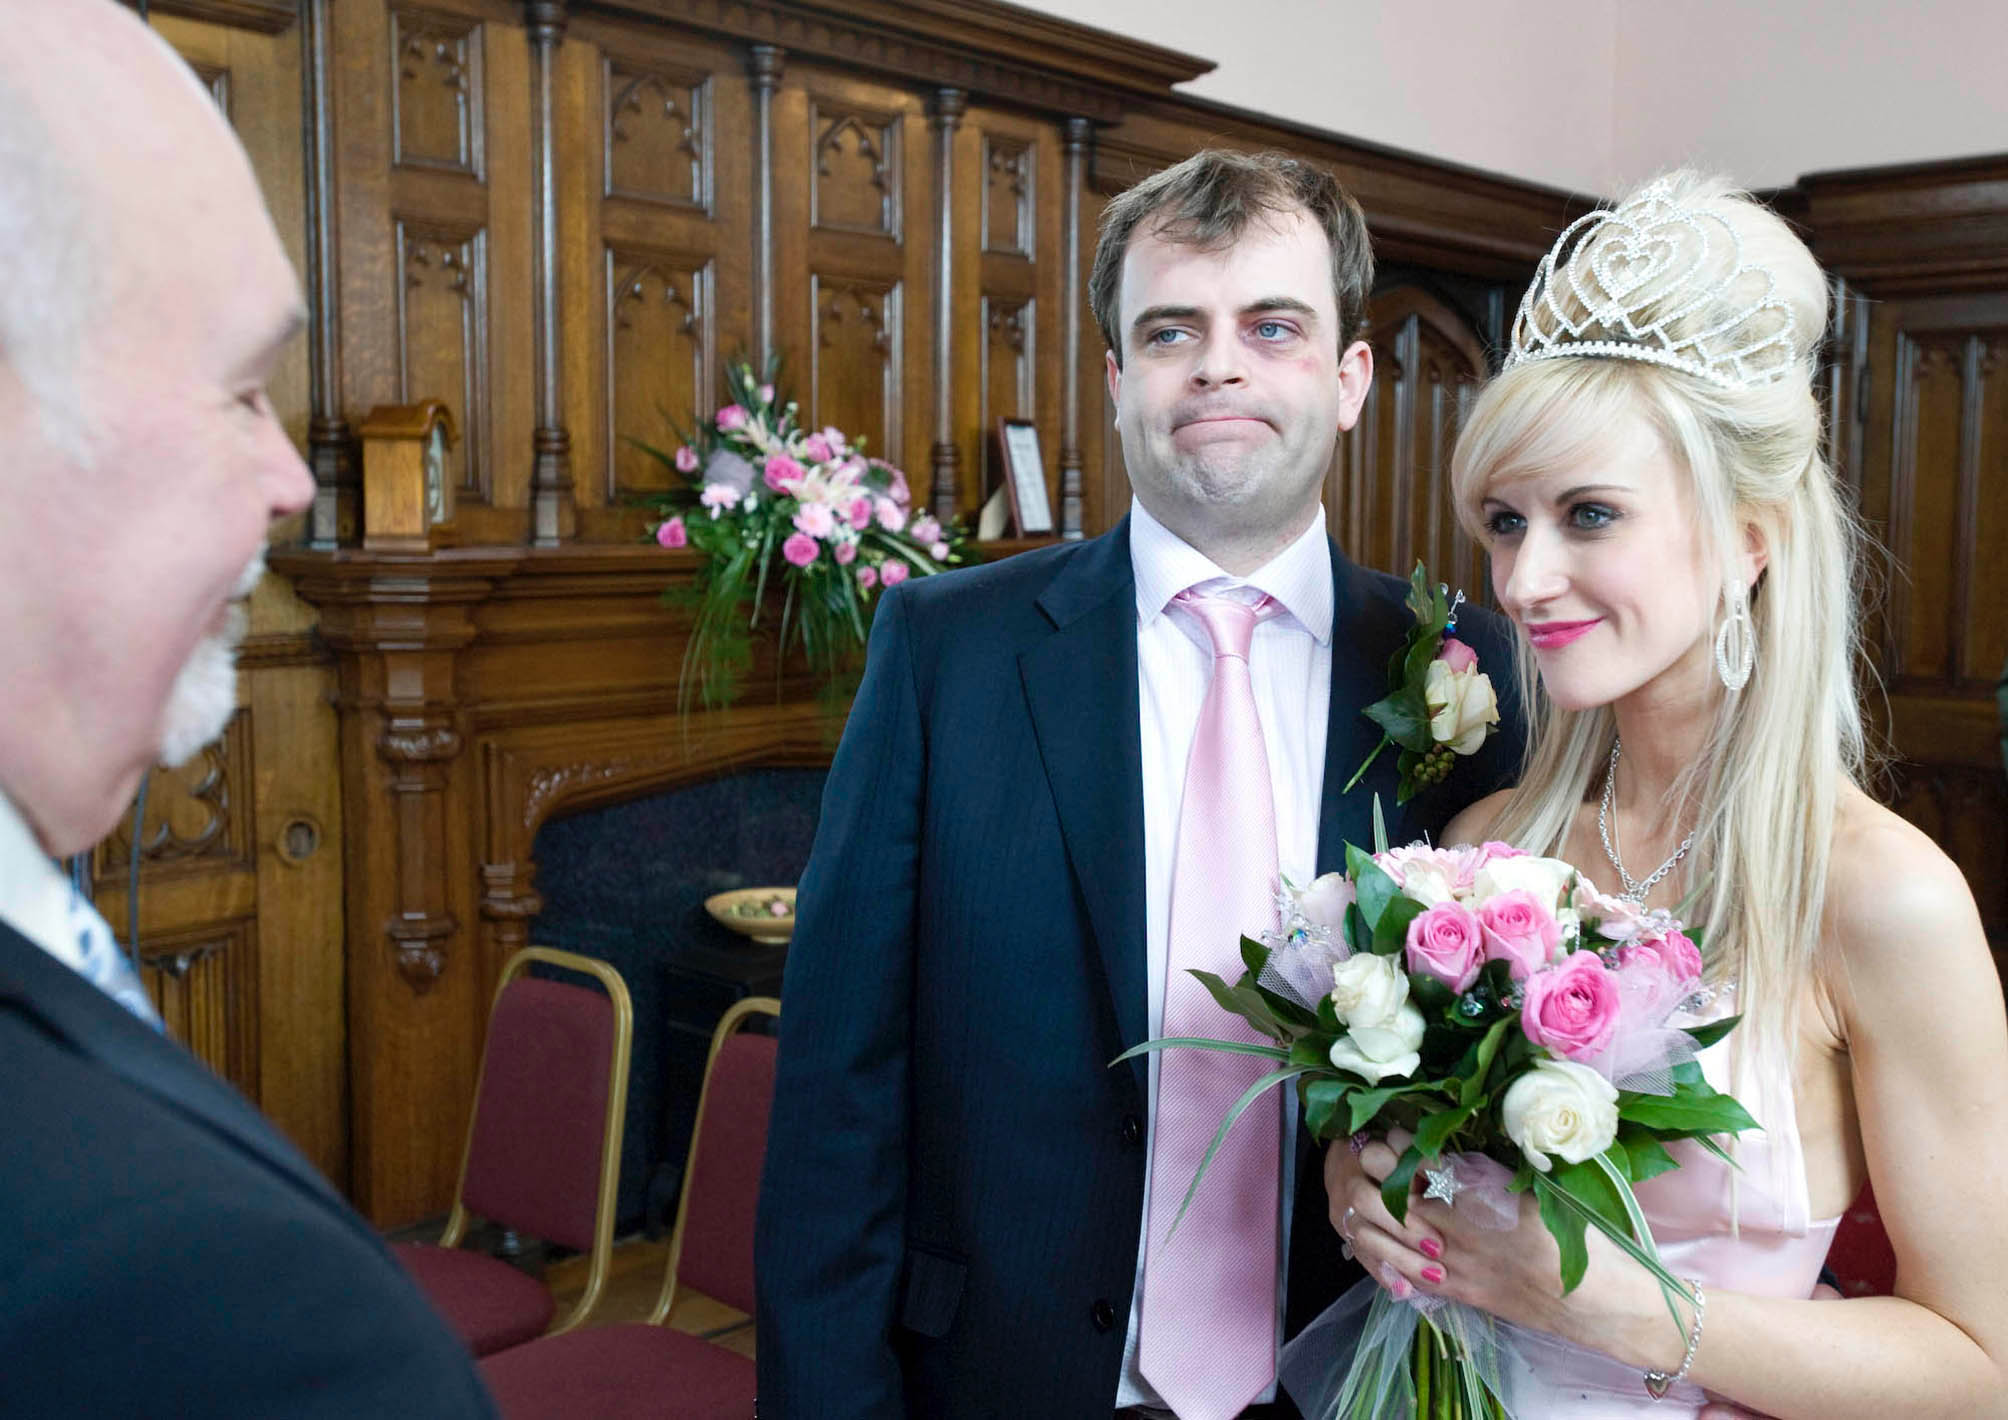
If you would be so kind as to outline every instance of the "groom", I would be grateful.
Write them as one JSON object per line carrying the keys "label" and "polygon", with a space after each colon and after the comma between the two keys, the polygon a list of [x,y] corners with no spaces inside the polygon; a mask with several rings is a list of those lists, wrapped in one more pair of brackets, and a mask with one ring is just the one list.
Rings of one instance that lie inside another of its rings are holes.
{"label": "groom", "polygon": [[[1373,266],[1361,211],[1328,174],[1282,156],[1203,152],[1129,190],[1107,208],[1090,283],[1135,502],[1109,535],[898,588],[879,609],[864,680],[830,776],[786,976],[780,1062],[758,1220],[760,1402],[766,1419],[1295,1415],[1274,1384],[1274,1347],[1335,1299],[1346,1280],[1327,1218],[1318,1150],[1274,1091],[1237,1126],[1176,1234],[1166,1238],[1200,1148],[1251,1073],[1220,1075],[1246,1059],[1184,1051],[1108,1065],[1122,1051],[1160,1033],[1226,1034],[1234,1020],[1194,997],[1190,966],[1236,974],[1235,935],[1260,929],[1278,870],[1300,884],[1343,865],[1344,842],[1367,844],[1376,793],[1396,843],[1421,834],[1505,779],[1518,758],[1517,725],[1398,811],[1392,754],[1341,795],[1379,735],[1359,710],[1386,693],[1385,664],[1410,624],[1401,581],[1347,563],[1325,533],[1319,496],[1338,433],[1356,421],[1373,373],[1361,330]],[[1460,629],[1503,691],[1510,661],[1498,618],[1466,611]]]}

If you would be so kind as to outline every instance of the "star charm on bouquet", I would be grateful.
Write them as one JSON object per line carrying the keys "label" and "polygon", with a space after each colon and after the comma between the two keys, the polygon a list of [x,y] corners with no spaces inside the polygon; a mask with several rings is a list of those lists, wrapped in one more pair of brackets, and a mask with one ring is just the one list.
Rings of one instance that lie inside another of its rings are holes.
{"label": "star charm on bouquet", "polygon": [[1457,1176],[1454,1165],[1449,1159],[1445,1159],[1439,1168],[1425,1169],[1424,1176],[1427,1184],[1423,1197],[1442,1201],[1448,1206],[1454,1206],[1455,1197],[1466,1186]]}

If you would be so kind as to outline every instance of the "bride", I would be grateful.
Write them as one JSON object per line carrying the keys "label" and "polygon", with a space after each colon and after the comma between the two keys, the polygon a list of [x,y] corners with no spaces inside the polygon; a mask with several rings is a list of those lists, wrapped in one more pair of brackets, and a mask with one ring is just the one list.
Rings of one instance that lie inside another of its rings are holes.
{"label": "bride", "polygon": [[[1710,1395],[1764,1415],[1823,1419],[2008,1415],[2008,1022],[1973,898],[1957,869],[1928,839],[1862,791],[1863,729],[1856,696],[1855,526],[1823,454],[1812,373],[1827,314],[1822,271],[1781,220],[1719,181],[1681,173],[1575,224],[1541,266],[1521,308],[1506,369],[1473,406],[1452,470],[1460,516],[1489,549],[1496,598],[1520,630],[1525,703],[1535,708],[1523,783],[1471,807],[1446,832],[1446,843],[1502,839],[1573,862],[1604,892],[1683,914],[1705,932],[1712,1015],[1741,1012],[1744,1024],[1701,1058],[1712,1083],[1735,1092],[1764,1128],[1734,1141],[1735,1171],[1698,1150],[1636,1191],[1670,1270],[1691,1287],[1676,1330],[1658,1283],[1593,1230],[1586,1280],[1561,1296],[1556,1248],[1527,1200],[1516,1230],[1485,1232],[1455,1207],[1419,1198],[1397,1226],[1377,1193],[1396,1156],[1384,1143],[1331,1150],[1326,1169],[1332,1217],[1369,1272],[1402,1298],[1416,1290],[1477,1306],[1519,1329],[1525,1365],[1509,1399],[1521,1418],[1697,1414]],[[1899,1263],[1893,1297],[1809,1301],[1838,1216],[1870,1179]]]}

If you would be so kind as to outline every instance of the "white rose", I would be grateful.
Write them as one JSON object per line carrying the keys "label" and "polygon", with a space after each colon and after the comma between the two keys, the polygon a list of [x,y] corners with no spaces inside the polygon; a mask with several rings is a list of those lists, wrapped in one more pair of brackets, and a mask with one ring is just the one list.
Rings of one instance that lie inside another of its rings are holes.
{"label": "white rose", "polygon": [[1306,919],[1314,924],[1337,930],[1343,927],[1346,908],[1355,900],[1353,884],[1343,873],[1328,873],[1318,877],[1307,887],[1296,894],[1297,907]]}
{"label": "white rose", "polygon": [[1495,693],[1488,676],[1472,668],[1454,672],[1443,659],[1430,662],[1423,695],[1431,715],[1430,726],[1432,738],[1440,744],[1448,744],[1456,754],[1473,753],[1483,741],[1489,726],[1500,722]]}
{"label": "white rose", "polygon": [[1595,1069],[1573,1061],[1541,1060],[1511,1083],[1501,1104],[1504,1131],[1520,1147],[1528,1162],[1541,1172],[1551,1171],[1551,1155],[1577,1164],[1605,1151],[1614,1141],[1618,1125],[1617,1090]]}
{"label": "white rose", "polygon": [[1407,1001],[1410,983],[1393,958],[1360,951],[1334,967],[1334,982],[1330,995],[1335,1012],[1341,1022],[1354,1029],[1384,1027],[1390,1024]]}
{"label": "white rose", "polygon": [[1527,890],[1551,912],[1559,910],[1564,892],[1575,875],[1575,868],[1560,859],[1529,856],[1493,859],[1478,871],[1474,884],[1474,898],[1479,903],[1500,893],[1518,890]]}
{"label": "white rose", "polygon": [[1384,1077],[1411,1075],[1419,1067],[1419,1048],[1425,1032],[1424,1016],[1416,1007],[1404,1001],[1385,1025],[1374,1027],[1353,1027],[1331,1047],[1330,1056],[1333,1066],[1376,1084]]}

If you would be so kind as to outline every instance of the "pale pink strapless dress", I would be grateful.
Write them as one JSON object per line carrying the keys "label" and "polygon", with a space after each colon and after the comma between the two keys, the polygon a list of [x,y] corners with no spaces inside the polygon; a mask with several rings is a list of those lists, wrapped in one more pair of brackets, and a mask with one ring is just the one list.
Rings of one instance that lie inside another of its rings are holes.
{"label": "pale pink strapless dress", "polygon": [[[1701,1053],[1700,1060],[1710,1084],[1733,1093],[1764,1128],[1738,1137],[1730,1147],[1743,1172],[1735,1173],[1703,1149],[1685,1142],[1669,1147],[1683,1167],[1641,1184],[1635,1192],[1668,1268],[1677,1277],[1698,1279],[1707,1287],[1759,1295],[1810,1298],[1840,1218],[1812,1219],[1790,1073],[1781,1062],[1770,1068],[1750,1049],[1734,1050],[1734,1035]],[[1532,1372],[1518,1375],[1510,1401],[1520,1420],[1603,1420],[1607,1417],[1655,1416],[1660,1420],[1691,1420],[1706,1399],[1697,1387],[1682,1385],[1657,1404],[1646,1394],[1639,1371],[1567,1343],[1522,1333],[1531,1350]]]}

